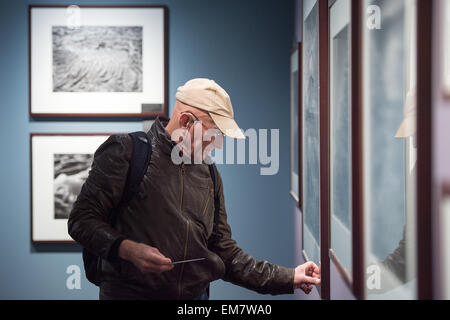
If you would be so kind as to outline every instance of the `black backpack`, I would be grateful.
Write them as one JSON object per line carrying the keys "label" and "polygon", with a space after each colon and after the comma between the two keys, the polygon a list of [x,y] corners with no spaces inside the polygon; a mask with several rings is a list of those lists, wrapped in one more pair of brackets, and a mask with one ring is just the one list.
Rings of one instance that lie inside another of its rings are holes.
{"label": "black backpack", "polygon": [[[110,218],[109,222],[112,226],[117,214],[117,209],[131,200],[134,195],[136,195],[140,184],[147,170],[148,165],[152,152],[152,147],[151,140],[145,132],[139,131],[137,132],[129,133],[133,142],[133,148],[132,155],[125,185],[121,201],[117,208],[114,208],[110,214]],[[102,258],[92,253],[85,248],[83,248],[82,254],[86,277],[90,282],[98,286],[100,285],[100,280],[101,262]],[[214,201],[215,205],[214,220],[214,228],[216,228],[219,214],[219,206],[217,188],[218,183],[217,180],[217,169],[213,163],[209,167],[210,173],[214,186]],[[206,291],[209,297],[209,285]]]}

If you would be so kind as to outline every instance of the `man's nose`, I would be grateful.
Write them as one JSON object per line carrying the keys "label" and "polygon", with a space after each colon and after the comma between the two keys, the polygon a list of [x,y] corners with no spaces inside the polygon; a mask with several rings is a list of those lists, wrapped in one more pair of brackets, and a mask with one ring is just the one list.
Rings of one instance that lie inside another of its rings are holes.
{"label": "man's nose", "polygon": [[215,143],[214,144],[215,148],[220,149],[224,148],[223,147],[224,141],[224,137],[222,136],[221,136],[214,138],[217,140],[213,142]]}

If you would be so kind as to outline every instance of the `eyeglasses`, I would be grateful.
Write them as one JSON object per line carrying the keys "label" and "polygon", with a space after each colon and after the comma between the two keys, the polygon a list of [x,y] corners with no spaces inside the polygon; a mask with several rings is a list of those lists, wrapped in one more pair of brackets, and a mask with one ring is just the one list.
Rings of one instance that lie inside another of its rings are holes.
{"label": "eyeglasses", "polygon": [[204,125],[203,121],[199,120],[197,116],[193,113],[189,111],[184,111],[180,113],[182,114],[187,113],[191,114],[194,118],[195,119],[193,124],[197,123],[195,122],[200,122],[205,128],[207,131],[212,129],[214,130],[214,134],[211,136],[215,139],[216,139],[221,136],[222,136],[222,133],[220,129],[216,126],[212,127],[214,128],[209,128]]}

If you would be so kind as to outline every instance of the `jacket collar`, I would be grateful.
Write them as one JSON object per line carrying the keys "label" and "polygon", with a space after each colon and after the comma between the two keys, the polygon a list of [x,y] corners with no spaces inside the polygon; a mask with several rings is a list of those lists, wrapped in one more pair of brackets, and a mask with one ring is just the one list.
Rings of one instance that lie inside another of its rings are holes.
{"label": "jacket collar", "polygon": [[148,132],[150,134],[154,137],[155,145],[157,147],[161,149],[164,153],[171,154],[172,148],[176,145],[175,141],[172,140],[170,135],[165,129],[169,121],[161,119],[157,117],[154,122],[153,124]]}

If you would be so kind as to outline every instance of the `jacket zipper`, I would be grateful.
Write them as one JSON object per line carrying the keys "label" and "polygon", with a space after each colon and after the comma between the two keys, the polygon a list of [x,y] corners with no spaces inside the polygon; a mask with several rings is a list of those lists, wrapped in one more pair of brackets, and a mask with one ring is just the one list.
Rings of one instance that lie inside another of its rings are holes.
{"label": "jacket zipper", "polygon": [[208,196],[207,200],[202,212],[202,216],[204,216],[205,213],[207,208],[208,208],[208,206],[211,196],[211,189],[209,189]]}
{"label": "jacket zipper", "polygon": [[181,191],[180,208],[180,213],[182,213],[182,208],[184,193],[184,175],[185,171],[184,167],[184,163],[181,163]]}
{"label": "jacket zipper", "polygon": [[[186,241],[185,245],[184,252],[183,260],[186,260],[187,248],[189,233],[190,225],[189,220],[187,220],[186,237]],[[184,267],[185,264],[182,264],[181,267],[180,277],[179,280],[179,284],[178,288],[179,292],[178,299],[181,299],[182,291],[182,279]]]}
{"label": "jacket zipper", "polygon": [[[183,214],[182,209],[183,200],[184,194],[184,173],[185,175],[184,167],[184,163],[181,163],[181,189],[180,210],[180,214]],[[190,222],[187,218],[186,220],[186,225],[187,223],[186,230],[186,239],[185,243],[183,260],[185,260],[186,259],[187,251],[188,240],[189,236]],[[184,267],[184,264],[182,264],[179,278],[178,287],[178,299],[180,299],[182,294],[182,279]]]}

